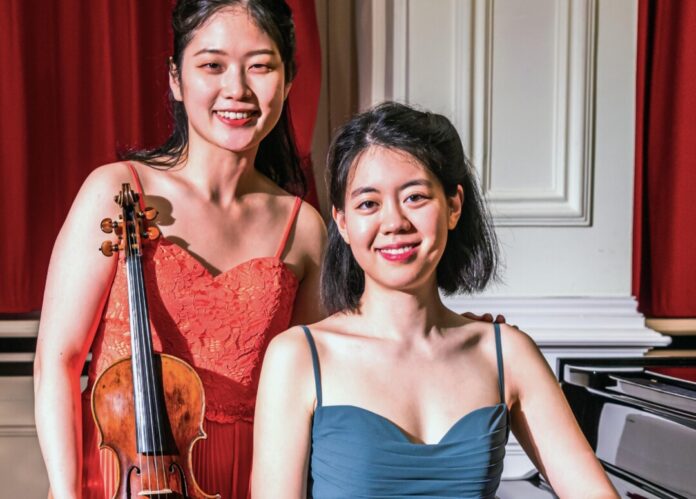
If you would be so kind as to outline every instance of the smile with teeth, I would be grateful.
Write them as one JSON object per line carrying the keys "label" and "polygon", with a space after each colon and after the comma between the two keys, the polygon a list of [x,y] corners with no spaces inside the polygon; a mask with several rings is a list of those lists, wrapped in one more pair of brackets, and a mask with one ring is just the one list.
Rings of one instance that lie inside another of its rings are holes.
{"label": "smile with teeth", "polygon": [[242,112],[220,111],[215,112],[225,119],[235,120],[239,120],[249,118],[256,113],[252,112]]}
{"label": "smile with teeth", "polygon": [[405,245],[405,246],[386,248],[379,249],[380,252],[385,253],[392,255],[398,255],[406,253],[410,251],[414,248],[415,248],[415,245]]}

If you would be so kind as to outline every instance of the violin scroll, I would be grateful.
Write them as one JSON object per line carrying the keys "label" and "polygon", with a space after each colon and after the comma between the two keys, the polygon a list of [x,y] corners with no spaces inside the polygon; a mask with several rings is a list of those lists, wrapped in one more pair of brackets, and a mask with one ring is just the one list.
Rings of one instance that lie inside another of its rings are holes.
{"label": "violin scroll", "polygon": [[[139,200],[139,194],[133,191],[128,183],[124,183],[121,190],[114,198],[115,202],[124,209],[124,214],[119,215],[118,220],[114,220],[110,218],[104,218],[100,223],[100,227],[103,232],[108,234],[113,233],[118,237],[118,242],[104,241],[99,248],[102,254],[109,257],[120,250],[125,249],[124,236],[124,224],[133,224],[136,230],[132,232],[139,234],[144,239],[152,241],[160,237],[161,232],[157,226],[147,223],[154,221],[158,215],[158,211],[154,208],[150,207],[146,207],[141,211],[134,209]],[[129,221],[124,222],[124,215],[126,212],[131,213],[131,217],[126,217]],[[135,242],[131,241],[131,245],[135,244],[140,246],[140,239]]]}

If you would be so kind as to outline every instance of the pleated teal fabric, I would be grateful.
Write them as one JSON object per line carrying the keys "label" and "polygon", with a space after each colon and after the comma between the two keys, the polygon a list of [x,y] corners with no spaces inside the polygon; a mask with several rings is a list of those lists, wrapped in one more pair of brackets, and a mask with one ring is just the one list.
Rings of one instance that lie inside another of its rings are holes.
{"label": "pleated teal fabric", "polygon": [[351,405],[322,406],[320,366],[315,344],[308,328],[303,327],[312,352],[317,393],[317,407],[314,414],[308,488],[308,496],[315,499],[374,498],[418,497],[423,498],[494,498],[500,481],[509,429],[507,408],[504,402],[504,386],[499,327],[496,323],[495,328],[501,403],[477,409],[458,420],[437,444],[419,444],[410,442],[406,435],[391,421],[371,411]]}

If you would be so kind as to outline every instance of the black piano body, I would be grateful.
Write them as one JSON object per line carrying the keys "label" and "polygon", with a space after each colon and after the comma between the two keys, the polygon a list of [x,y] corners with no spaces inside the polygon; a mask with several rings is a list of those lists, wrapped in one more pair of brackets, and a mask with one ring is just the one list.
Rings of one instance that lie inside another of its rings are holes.
{"label": "black piano body", "polygon": [[581,428],[621,496],[634,499],[649,498],[696,498],[696,358],[654,358],[637,358],[560,359],[558,371],[561,385]]}

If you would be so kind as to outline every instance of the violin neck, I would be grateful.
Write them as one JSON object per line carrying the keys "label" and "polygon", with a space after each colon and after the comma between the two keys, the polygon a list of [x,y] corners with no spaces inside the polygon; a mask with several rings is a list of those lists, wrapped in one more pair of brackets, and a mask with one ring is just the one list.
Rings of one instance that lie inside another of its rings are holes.
{"label": "violin neck", "polygon": [[136,426],[136,436],[138,451],[143,454],[152,455],[170,454],[173,452],[162,386],[161,357],[153,353],[152,340],[147,299],[140,251],[135,251],[126,255],[129,310],[131,333],[131,354]]}
{"label": "violin neck", "polygon": [[141,257],[138,253],[128,256],[126,260],[127,270],[129,312],[131,335],[131,352],[134,369],[145,373],[153,355],[151,330],[150,326],[148,305],[144,282]]}

